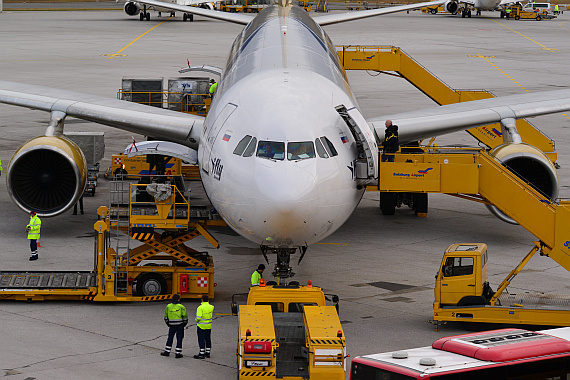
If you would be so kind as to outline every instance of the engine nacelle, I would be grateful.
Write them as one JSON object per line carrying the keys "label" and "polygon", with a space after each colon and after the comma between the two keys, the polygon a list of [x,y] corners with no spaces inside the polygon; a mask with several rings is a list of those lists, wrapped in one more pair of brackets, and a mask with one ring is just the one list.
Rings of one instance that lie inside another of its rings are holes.
{"label": "engine nacelle", "polygon": [[74,142],[63,136],[52,137],[42,136],[30,140],[16,151],[10,162],[7,172],[7,185],[9,194],[15,203],[24,211],[36,211],[38,215],[47,217],[59,215],[67,210],[78,201],[84,190],[88,170],[86,160],[81,150]]}
{"label": "engine nacelle", "polygon": [[214,3],[208,2],[204,3],[201,3],[199,6],[199,8],[207,9],[211,10],[215,10],[215,6]]}
{"label": "engine nacelle", "polygon": [[124,5],[124,11],[130,16],[134,16],[139,14],[140,12],[141,7],[140,7],[139,3],[133,2],[126,2]]}
{"label": "engine nacelle", "polygon": [[448,0],[443,4],[444,10],[452,14],[456,14],[459,8],[459,6],[457,2],[453,0]]}
{"label": "engine nacelle", "polygon": [[[549,158],[539,149],[529,144],[521,143],[519,144],[507,144],[501,145],[493,149],[490,153],[502,162],[514,173],[525,181],[530,183],[534,188],[552,199],[558,198],[560,185],[555,166]],[[495,216],[504,221],[513,224],[518,223],[505,214],[496,207],[487,205],[487,207]]]}

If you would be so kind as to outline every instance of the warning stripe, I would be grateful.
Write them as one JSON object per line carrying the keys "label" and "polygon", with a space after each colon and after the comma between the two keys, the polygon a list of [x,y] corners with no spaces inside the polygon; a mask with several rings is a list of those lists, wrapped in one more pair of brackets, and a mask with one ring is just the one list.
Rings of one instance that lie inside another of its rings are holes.
{"label": "warning stripe", "polygon": [[242,337],[241,341],[244,342],[274,342],[275,340],[276,339],[272,339],[254,338],[247,338],[243,339]]}
{"label": "warning stripe", "polygon": [[311,339],[311,343],[316,344],[342,344],[342,341],[340,340],[315,340]]}
{"label": "warning stripe", "polygon": [[150,240],[154,239],[154,233],[150,232],[144,233],[145,232],[137,233],[133,232],[132,235],[132,236],[134,239],[143,241],[146,240]]}
{"label": "warning stripe", "polygon": [[274,377],[275,375],[275,373],[273,372],[259,371],[240,371],[240,376],[262,377]]}

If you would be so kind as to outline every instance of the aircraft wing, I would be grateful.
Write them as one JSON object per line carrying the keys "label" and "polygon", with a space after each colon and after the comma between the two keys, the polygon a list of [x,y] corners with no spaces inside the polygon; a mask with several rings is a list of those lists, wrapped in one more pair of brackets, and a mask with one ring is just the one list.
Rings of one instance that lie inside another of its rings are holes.
{"label": "aircraft wing", "polygon": [[389,119],[398,127],[400,142],[408,142],[420,140],[471,128],[499,122],[506,118],[513,118],[517,119],[567,111],[570,110],[570,89],[531,93],[465,102],[373,118],[367,121],[375,131],[378,141],[384,141],[385,121]]}
{"label": "aircraft wing", "polygon": [[204,118],[199,116],[119,100],[69,91],[5,81],[0,81],[0,102],[49,112],[60,111],[67,115],[133,132],[182,144],[197,149]]}
{"label": "aircraft wing", "polygon": [[365,18],[382,15],[404,11],[417,9],[429,6],[433,6],[443,4],[445,0],[434,1],[411,4],[368,10],[321,16],[314,17],[315,22],[322,26]]}
{"label": "aircraft wing", "polygon": [[246,25],[253,20],[255,16],[250,14],[233,13],[217,11],[190,6],[151,0],[136,0],[137,3],[168,9],[170,10],[193,14],[229,22]]}

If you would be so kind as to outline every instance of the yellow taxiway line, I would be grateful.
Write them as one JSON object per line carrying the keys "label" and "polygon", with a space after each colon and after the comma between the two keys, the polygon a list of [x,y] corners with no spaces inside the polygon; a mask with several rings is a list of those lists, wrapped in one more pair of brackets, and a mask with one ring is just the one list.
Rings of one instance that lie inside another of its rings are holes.
{"label": "yellow taxiway line", "polygon": [[492,21],[514,32],[527,39],[540,46],[541,46],[540,50],[547,50],[552,52],[559,51],[559,49],[557,49],[549,48],[542,44],[536,41],[531,38],[526,36],[519,32],[507,26],[500,22],[493,20]]}
{"label": "yellow taxiway line", "polygon": [[115,57],[124,57],[127,55],[121,53],[138,40],[156,28],[172,18],[172,16],[166,20],[156,25],[137,37],[135,39],[125,46],[120,50],[113,54],[102,54],[102,56],[107,56],[110,58],[108,59],[113,59]]}

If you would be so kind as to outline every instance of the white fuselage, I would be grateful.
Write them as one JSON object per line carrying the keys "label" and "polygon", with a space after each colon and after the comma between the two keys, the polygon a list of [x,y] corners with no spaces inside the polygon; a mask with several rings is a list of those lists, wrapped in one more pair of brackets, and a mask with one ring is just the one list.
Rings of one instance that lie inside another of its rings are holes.
{"label": "white fuselage", "polygon": [[497,9],[498,6],[501,2],[501,0],[474,0],[474,7],[475,9],[491,11]]}
{"label": "white fuselage", "polygon": [[[305,246],[323,239],[339,228],[353,212],[364,192],[355,179],[354,163],[357,153],[355,138],[334,107],[344,105],[348,110],[357,106],[335,50],[326,34],[301,8],[272,6],[264,10],[245,28],[235,41],[211,108],[205,122],[199,145],[199,158],[203,184],[211,202],[228,224],[238,233],[255,243],[270,247],[294,247]],[[294,148],[298,142],[310,143],[315,146],[314,157],[302,159],[291,157],[288,147]],[[247,135],[255,138],[258,145],[252,156],[234,154],[234,150]],[[337,155],[329,154],[328,158],[319,156],[316,145],[321,137],[326,137],[335,148]],[[262,157],[266,152],[261,146],[263,141],[270,141],[272,147],[284,146],[285,150],[274,155],[272,159]],[[375,138],[366,124],[366,136],[369,141]]]}

